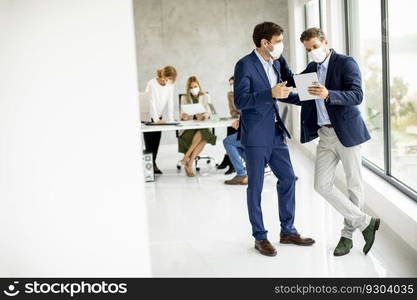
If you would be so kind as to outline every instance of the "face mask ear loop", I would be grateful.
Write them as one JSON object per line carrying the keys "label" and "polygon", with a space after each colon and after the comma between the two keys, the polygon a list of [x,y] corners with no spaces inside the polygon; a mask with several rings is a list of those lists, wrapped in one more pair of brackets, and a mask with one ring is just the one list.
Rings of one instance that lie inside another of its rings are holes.
{"label": "face mask ear loop", "polygon": [[[269,57],[273,58],[273,57],[270,50],[268,50],[268,49],[265,45],[264,48],[266,52],[266,53]],[[267,42],[273,46],[271,42],[269,41]]]}

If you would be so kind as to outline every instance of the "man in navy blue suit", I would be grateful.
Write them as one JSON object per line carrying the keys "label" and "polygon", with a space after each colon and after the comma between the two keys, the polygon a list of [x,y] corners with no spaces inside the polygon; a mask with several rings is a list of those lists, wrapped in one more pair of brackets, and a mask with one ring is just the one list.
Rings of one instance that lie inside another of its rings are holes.
{"label": "man in navy blue suit", "polygon": [[293,89],[285,86],[288,83],[293,86],[293,75],[286,61],[282,55],[283,47],[283,29],[278,25],[271,22],[264,22],[254,27],[253,38],[256,48],[253,52],[239,60],[235,66],[234,97],[235,105],[241,112],[239,135],[241,142],[245,149],[246,165],[248,178],[247,201],[249,216],[252,227],[252,234],[255,239],[255,247],[262,255],[275,256],[277,252],[273,245],[267,240],[267,232],[264,227],[261,206],[261,193],[263,188],[264,174],[264,169],[267,163],[278,179],[277,186],[281,227],[280,242],[306,246],[314,244],[314,239],[301,237],[294,226],[295,206],[295,187],[296,177],[293,170],[288,149],[285,140],[290,135],[279,115],[277,99],[286,99]]}
{"label": "man in navy blue suit", "polygon": [[[306,143],[320,136],[317,148],[316,157],[314,182],[315,190],[320,194],[337,210],[344,216],[344,225],[339,242],[334,251],[334,256],[341,256],[349,253],[353,246],[352,235],[357,228],[362,232],[365,242],[363,251],[366,255],[374,243],[376,231],[379,227],[380,219],[368,215],[362,211],[363,203],[363,189],[361,169],[361,144],[371,139],[358,107],[363,98],[360,68],[352,57],[339,54],[328,46],[328,42],[322,30],[318,28],[310,28],[303,32],[300,39],[312,61],[302,73],[317,72],[319,82],[309,88],[308,92],[318,98],[310,101],[299,101],[298,97],[291,97],[281,101],[301,105],[301,142]],[[344,169],[349,197],[347,197],[334,186],[336,166],[341,160]]]}

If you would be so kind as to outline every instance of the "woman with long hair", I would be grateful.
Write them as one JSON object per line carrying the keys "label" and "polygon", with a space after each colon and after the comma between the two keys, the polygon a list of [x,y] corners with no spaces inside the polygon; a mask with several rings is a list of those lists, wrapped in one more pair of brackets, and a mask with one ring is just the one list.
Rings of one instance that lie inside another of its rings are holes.
{"label": "woman with long hair", "polygon": [[[195,176],[192,169],[193,162],[207,143],[215,145],[217,137],[208,129],[198,129],[186,130],[178,137],[179,152],[184,153],[184,156],[182,162],[185,167],[186,174],[191,177]],[[181,97],[181,106],[187,104],[194,104],[198,103],[202,104],[206,111],[205,113],[197,114],[193,116],[188,115],[181,110],[181,120],[189,120],[193,119],[200,120],[206,120],[210,118],[212,114],[209,104],[211,103],[210,95],[204,92],[200,83],[196,76],[192,76],[188,78],[186,85],[186,94]]]}

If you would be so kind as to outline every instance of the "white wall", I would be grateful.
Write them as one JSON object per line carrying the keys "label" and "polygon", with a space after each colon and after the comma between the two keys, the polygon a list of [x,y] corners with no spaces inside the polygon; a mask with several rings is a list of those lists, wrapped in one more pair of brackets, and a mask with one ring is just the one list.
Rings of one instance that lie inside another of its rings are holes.
{"label": "white wall", "polygon": [[150,272],[146,222],[138,129],[137,84],[132,3],[128,0],[0,0],[0,253],[0,276],[148,276]]}
{"label": "white wall", "polygon": [[[253,28],[256,24],[266,21],[276,22],[285,29],[284,40],[285,47],[284,55],[288,60],[288,15],[287,0],[151,0],[134,0],[137,43],[139,84],[141,91],[145,88],[146,82],[156,76],[156,70],[166,65],[172,65],[176,67],[179,76],[175,89],[175,106],[178,107],[178,94],[185,92],[186,79],[190,76],[195,75],[199,78],[204,90],[209,91],[217,112],[222,116],[230,116],[227,102],[228,80],[233,74],[236,62],[255,48],[252,39]],[[174,133],[164,133],[161,143],[177,143]],[[216,130],[217,136],[222,130]]]}

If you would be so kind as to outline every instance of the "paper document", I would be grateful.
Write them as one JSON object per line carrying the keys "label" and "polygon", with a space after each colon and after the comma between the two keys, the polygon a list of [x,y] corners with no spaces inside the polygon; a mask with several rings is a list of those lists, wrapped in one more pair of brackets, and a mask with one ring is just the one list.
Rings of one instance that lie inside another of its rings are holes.
{"label": "paper document", "polygon": [[194,104],[185,104],[181,105],[182,111],[187,114],[189,115],[193,115],[202,113],[206,113],[206,111],[202,104],[198,103]]}
{"label": "paper document", "polygon": [[317,99],[318,97],[308,93],[308,88],[315,85],[314,84],[315,82],[319,82],[316,71],[311,73],[302,74],[298,75],[294,75],[294,79],[299,97],[301,101],[305,101],[310,100]]}

